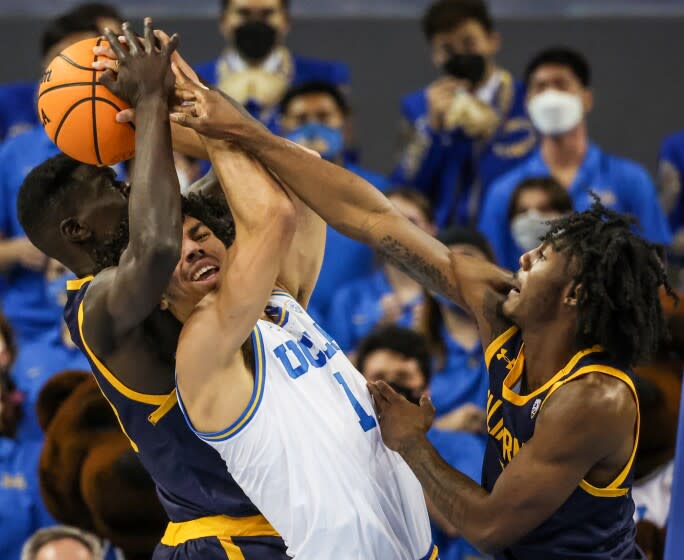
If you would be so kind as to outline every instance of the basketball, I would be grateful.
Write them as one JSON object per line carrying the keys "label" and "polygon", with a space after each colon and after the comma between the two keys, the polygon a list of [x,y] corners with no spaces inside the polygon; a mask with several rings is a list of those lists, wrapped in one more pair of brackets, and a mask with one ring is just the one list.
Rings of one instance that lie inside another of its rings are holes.
{"label": "basketball", "polygon": [[81,162],[96,165],[111,165],[130,158],[134,155],[135,133],[133,125],[129,123],[117,123],[115,119],[116,113],[130,106],[98,81],[102,71],[93,70],[91,63],[98,59],[91,51],[94,46],[108,43],[102,38],[93,38],[80,41],[67,48],[52,60],[42,76],[37,105],[39,118],[47,134],[63,153]]}

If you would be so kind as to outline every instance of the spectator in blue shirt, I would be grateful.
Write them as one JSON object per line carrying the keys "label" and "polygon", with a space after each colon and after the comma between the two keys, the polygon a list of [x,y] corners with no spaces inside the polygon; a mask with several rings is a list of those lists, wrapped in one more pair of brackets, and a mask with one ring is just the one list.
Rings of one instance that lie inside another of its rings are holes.
{"label": "spectator in blue shirt", "polygon": [[[37,80],[32,82],[16,82],[0,86],[0,143],[34,126],[39,124],[35,107],[38,86]],[[115,8],[106,4],[98,3],[85,3],[77,6],[72,10],[49,25],[44,34],[42,41],[42,54],[52,49],[52,45],[60,42],[65,33],[70,32],[71,22],[84,18],[94,22],[101,33],[105,26],[117,31],[120,27],[121,17]]]}
{"label": "spectator in blue shirt", "polygon": [[[417,326],[423,299],[423,288],[407,275],[389,263],[384,263],[377,271],[370,275],[350,282],[341,286],[333,296],[328,315],[328,321],[324,323],[345,353],[354,351],[359,341],[378,325],[396,324],[405,327]],[[430,205],[426,198],[417,191],[406,187],[402,187],[386,192],[387,196],[402,214],[419,227],[430,234],[435,234]],[[331,254],[331,258],[337,258],[337,254]]]}
{"label": "spectator in blue shirt", "polygon": [[8,373],[13,360],[15,349],[11,330],[8,323],[0,315],[0,558],[10,560],[19,560],[23,543],[37,529],[54,524],[52,519],[45,509],[39,490],[38,469],[41,446],[38,442],[21,441],[15,438],[19,420],[23,412],[29,412],[22,406],[21,397]]}
{"label": "spectator in blue shirt", "polygon": [[684,130],[666,137],[661,147],[659,162],[659,178],[660,200],[663,208],[668,218],[669,224],[673,233],[673,242],[670,248],[670,263],[674,269],[672,277],[675,281],[677,286],[684,287],[684,192],[682,188],[682,182],[684,178]]}
{"label": "spectator in blue shirt", "polygon": [[[430,384],[431,397],[436,410],[436,426],[449,427],[456,420],[460,425],[463,419],[468,419],[468,425],[474,433],[484,433],[484,410],[486,406],[489,381],[477,324],[471,316],[446,298],[436,295],[426,295],[425,308],[420,329],[427,339],[433,358],[433,373]],[[493,255],[485,237],[475,229],[452,225],[438,234],[437,238],[453,251],[477,256],[492,261]]]}
{"label": "spectator in blue shirt", "polygon": [[[21,346],[30,342],[47,330],[53,329],[61,323],[61,310],[57,311],[49,301],[45,277],[46,257],[28,241],[18,221],[16,210],[16,195],[25,177],[31,169],[60,152],[49,139],[41,126],[37,126],[4,142],[0,148],[0,271],[2,275],[1,291],[4,313],[14,329]],[[47,27],[42,38],[42,52],[44,65],[49,63],[58,53],[71,44],[85,38],[99,36],[98,24],[114,25],[109,7],[103,6],[102,14],[87,7],[83,14],[79,8],[58,18]]]}
{"label": "spectator in blue shirt", "polygon": [[526,116],[524,86],[507,71],[496,64],[495,58],[501,42],[484,0],[437,0],[428,9],[423,18],[423,31],[430,45],[433,64],[442,72],[442,76],[421,90],[402,99],[402,110],[408,141],[392,178],[397,182],[417,187],[429,198],[435,208],[436,224],[441,227],[454,223],[468,223],[476,219],[482,198],[493,181],[527,157],[536,144],[535,132]]}
{"label": "spectator in blue shirt", "polygon": [[[282,134],[293,141],[319,152],[322,157],[355,173],[383,191],[389,186],[385,177],[349,161],[344,152],[344,131],[349,128],[351,110],[345,97],[339,89],[325,82],[316,81],[301,84],[290,89],[285,95],[281,103],[280,129]],[[328,311],[331,298],[338,287],[354,279],[366,276],[372,272],[373,256],[371,249],[367,246],[344,236],[328,226],[325,254],[321,272],[311,302],[312,307],[324,317]]]}
{"label": "spectator in blue shirt", "polygon": [[[357,367],[367,380],[372,381],[384,380],[398,392],[412,402],[417,403],[430,382],[431,372],[431,356],[425,338],[413,331],[394,326],[388,326],[376,330],[363,340],[359,346]],[[482,463],[484,452],[484,440],[468,432],[452,430],[444,430],[434,427],[427,432],[427,437],[444,460],[451,466],[459,470],[476,481],[480,482]],[[433,530],[433,539],[439,550],[440,560],[477,560],[484,557],[473,546],[457,535],[455,530],[443,516],[427,500],[427,504]]]}
{"label": "spectator in blue shirt", "polygon": [[531,157],[496,182],[488,192],[480,219],[480,228],[492,245],[499,264],[510,269],[517,269],[520,250],[516,246],[508,227],[507,216],[513,191],[522,180],[532,177],[552,176],[568,191],[576,211],[585,211],[592,203],[592,192],[599,196],[603,205],[617,211],[634,215],[638,220],[644,236],[653,243],[666,246],[671,242],[670,230],[660,205],[654,185],[645,169],[637,163],[611,155],[589,141],[586,116],[593,106],[590,65],[580,53],[566,48],[550,48],[535,55],[528,65],[525,74],[528,96],[528,112],[535,127],[541,135],[541,144]]}
{"label": "spectator in blue shirt", "polygon": [[289,0],[222,0],[219,26],[227,44],[226,48],[217,59],[197,66],[196,70],[202,79],[214,85],[244,105],[250,113],[272,129],[276,129],[278,104],[289,87],[313,80],[325,81],[337,87],[349,85],[349,70],[344,63],[300,57],[291,53],[284,43],[290,28]]}

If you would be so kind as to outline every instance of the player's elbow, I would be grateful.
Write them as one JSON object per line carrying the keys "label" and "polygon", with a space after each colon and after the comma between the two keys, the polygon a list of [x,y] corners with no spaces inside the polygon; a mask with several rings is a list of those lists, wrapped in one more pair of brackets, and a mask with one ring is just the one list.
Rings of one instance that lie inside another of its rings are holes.
{"label": "player's elbow", "polygon": [[487,523],[482,523],[476,534],[468,538],[477,549],[481,552],[488,555],[493,555],[499,552],[511,544],[510,540],[506,535],[504,530],[498,526],[496,519],[490,519]]}
{"label": "player's elbow", "polygon": [[281,245],[285,246],[289,244],[293,236],[296,229],[297,219],[296,209],[292,201],[286,196],[277,198],[279,199],[270,205],[269,220],[271,224],[271,229]]}
{"label": "player's elbow", "polygon": [[179,236],[174,237],[163,237],[154,239],[150,239],[141,243],[141,248],[135,260],[149,270],[167,270],[172,272],[175,268],[181,257],[181,240]]}

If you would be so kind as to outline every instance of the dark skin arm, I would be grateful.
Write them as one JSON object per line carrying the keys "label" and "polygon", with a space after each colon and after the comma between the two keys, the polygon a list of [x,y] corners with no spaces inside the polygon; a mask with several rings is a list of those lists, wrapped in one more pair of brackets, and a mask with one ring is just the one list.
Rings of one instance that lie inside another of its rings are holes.
{"label": "dark skin arm", "polygon": [[[157,307],[179,258],[182,226],[180,190],[173,160],[170,127],[167,118],[169,99],[173,90],[174,79],[170,66],[170,58],[178,43],[175,36],[159,49],[155,48],[151,20],[146,19],[144,38],[136,38],[126,23],[123,29],[127,40],[126,49],[108,29],[106,35],[120,63],[118,76],[107,70],[99,80],[134,107],[137,114],[136,137],[136,160],[129,203],[129,242],[117,266],[98,275],[86,297],[85,310],[89,325],[96,323],[102,328],[93,327],[95,340],[112,344],[139,326]],[[92,317],[98,317],[98,321],[90,322]]]}
{"label": "dark skin arm", "polygon": [[484,345],[503,330],[507,324],[496,313],[498,300],[516,283],[512,274],[476,257],[452,254],[447,247],[414,225],[397,211],[384,195],[363,179],[338,166],[316,157],[289,141],[271,134],[232,100],[224,96],[222,103],[215,103],[208,112],[199,107],[192,92],[179,92],[186,104],[175,108],[171,116],[172,122],[189,127],[201,134],[236,142],[259,159],[291,188],[294,193],[333,227],[349,237],[368,244],[427,288],[445,295],[463,307],[470,310],[478,320]]}
{"label": "dark skin arm", "polygon": [[628,461],[634,443],[636,414],[636,404],[628,387],[621,381],[598,374],[589,374],[567,384],[552,394],[543,406],[536,423],[534,435],[508,464],[499,477],[491,493],[445,463],[424,436],[434,417],[434,409],[426,395],[421,399],[420,406],[413,405],[382,382],[369,385],[376,407],[383,439],[388,447],[399,452],[415,473],[433,504],[460,534],[482,551],[489,553],[498,551],[514,543],[545,521],[563,504],[584,478],[597,487],[610,483]]}

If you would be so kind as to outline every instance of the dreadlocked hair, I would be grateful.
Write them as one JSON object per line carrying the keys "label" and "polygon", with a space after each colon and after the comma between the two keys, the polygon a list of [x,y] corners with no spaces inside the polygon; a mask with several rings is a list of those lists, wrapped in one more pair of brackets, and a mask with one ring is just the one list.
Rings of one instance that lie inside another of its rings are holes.
{"label": "dreadlocked hair", "polygon": [[635,234],[632,229],[636,224],[635,218],[606,209],[593,192],[594,202],[590,209],[580,213],[576,212],[551,222],[551,229],[541,241],[568,255],[568,265],[574,267],[573,290],[577,288],[577,320],[576,343],[579,349],[600,345],[613,361],[625,367],[633,366],[642,363],[655,353],[660,341],[668,337],[658,291],[662,285],[670,297],[677,299],[670,285],[663,265],[658,256],[656,247]]}
{"label": "dreadlocked hair", "polygon": [[195,218],[206,225],[212,232],[226,247],[230,247],[235,239],[235,225],[232,215],[225,198],[202,193],[193,193],[182,197],[182,210],[183,216],[190,216]]}

